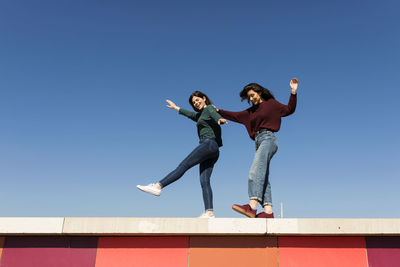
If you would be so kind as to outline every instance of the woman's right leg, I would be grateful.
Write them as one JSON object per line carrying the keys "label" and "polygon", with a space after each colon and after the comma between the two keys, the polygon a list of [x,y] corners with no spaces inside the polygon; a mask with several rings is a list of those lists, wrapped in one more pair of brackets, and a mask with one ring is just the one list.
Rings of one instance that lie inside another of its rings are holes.
{"label": "woman's right leg", "polygon": [[210,150],[209,146],[209,142],[205,141],[202,141],[191,153],[180,163],[176,169],[171,172],[164,178],[158,182],[161,186],[161,187],[165,187],[181,178],[185,172],[194,166],[207,159],[213,156],[211,151]]}

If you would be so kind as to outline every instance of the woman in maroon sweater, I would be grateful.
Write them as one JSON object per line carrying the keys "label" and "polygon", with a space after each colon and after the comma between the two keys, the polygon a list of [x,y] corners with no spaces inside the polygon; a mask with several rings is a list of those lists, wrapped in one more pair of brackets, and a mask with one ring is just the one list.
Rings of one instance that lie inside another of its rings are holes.
{"label": "woman in maroon sweater", "polygon": [[[232,112],[220,109],[218,111],[220,115],[229,120],[243,124],[246,128],[251,139],[255,141],[256,147],[256,151],[252,165],[249,173],[248,190],[250,200],[249,204],[243,205],[233,204],[232,209],[251,218],[273,218],[272,205],[271,188],[269,180],[269,169],[270,161],[277,150],[277,144],[274,132],[280,131],[281,117],[288,116],[294,112],[296,107],[298,80],[294,78],[290,81],[291,93],[288,105],[281,104],[277,101],[269,90],[255,83],[248,84],[240,93],[242,101],[246,99],[249,103],[252,102],[252,107],[240,112]],[[256,214],[258,201],[264,208],[264,212]]]}

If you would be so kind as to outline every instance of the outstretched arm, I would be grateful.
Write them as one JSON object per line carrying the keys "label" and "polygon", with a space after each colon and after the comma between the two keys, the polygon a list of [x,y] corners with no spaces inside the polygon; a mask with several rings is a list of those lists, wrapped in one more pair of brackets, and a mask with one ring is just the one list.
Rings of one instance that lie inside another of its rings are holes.
{"label": "outstretched arm", "polygon": [[217,111],[220,115],[226,119],[239,123],[244,123],[248,118],[248,111],[246,110],[238,112],[236,112],[226,111],[221,109],[217,109]]}
{"label": "outstretched arm", "polygon": [[295,111],[297,103],[297,95],[298,83],[298,79],[294,78],[290,81],[291,93],[291,94],[288,105],[282,105],[282,109],[281,111],[282,117],[290,115]]}
{"label": "outstretched arm", "polygon": [[179,114],[183,115],[196,122],[197,122],[197,114],[194,112],[188,111],[190,110],[183,109],[175,105],[175,103],[170,100],[166,100],[167,104],[168,103],[167,107],[173,109],[177,110],[179,113]]}

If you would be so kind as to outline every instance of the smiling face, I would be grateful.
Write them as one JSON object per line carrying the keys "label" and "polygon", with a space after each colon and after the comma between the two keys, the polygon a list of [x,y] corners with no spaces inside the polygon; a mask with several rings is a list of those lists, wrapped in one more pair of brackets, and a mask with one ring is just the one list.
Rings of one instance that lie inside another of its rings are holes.
{"label": "smiling face", "polygon": [[247,93],[248,100],[249,100],[254,104],[252,105],[257,105],[261,103],[262,101],[263,103],[263,100],[260,95],[261,94],[259,94],[253,90],[249,90]]}
{"label": "smiling face", "polygon": [[193,106],[198,110],[200,111],[201,110],[205,107],[206,107],[206,97],[201,97],[193,96],[192,99]]}

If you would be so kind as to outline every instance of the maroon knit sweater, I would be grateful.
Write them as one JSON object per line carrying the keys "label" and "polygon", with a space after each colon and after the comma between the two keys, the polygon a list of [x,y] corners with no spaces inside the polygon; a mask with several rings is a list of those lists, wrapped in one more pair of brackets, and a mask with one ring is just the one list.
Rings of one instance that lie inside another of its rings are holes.
{"label": "maroon knit sweater", "polygon": [[279,131],[281,123],[281,117],[285,117],[295,112],[297,100],[297,94],[291,94],[288,105],[281,104],[276,99],[270,99],[259,104],[251,107],[245,110],[238,112],[233,112],[227,111],[220,109],[218,113],[226,119],[243,124],[246,128],[251,139],[255,139],[256,132],[262,129],[269,129],[275,132]]}

